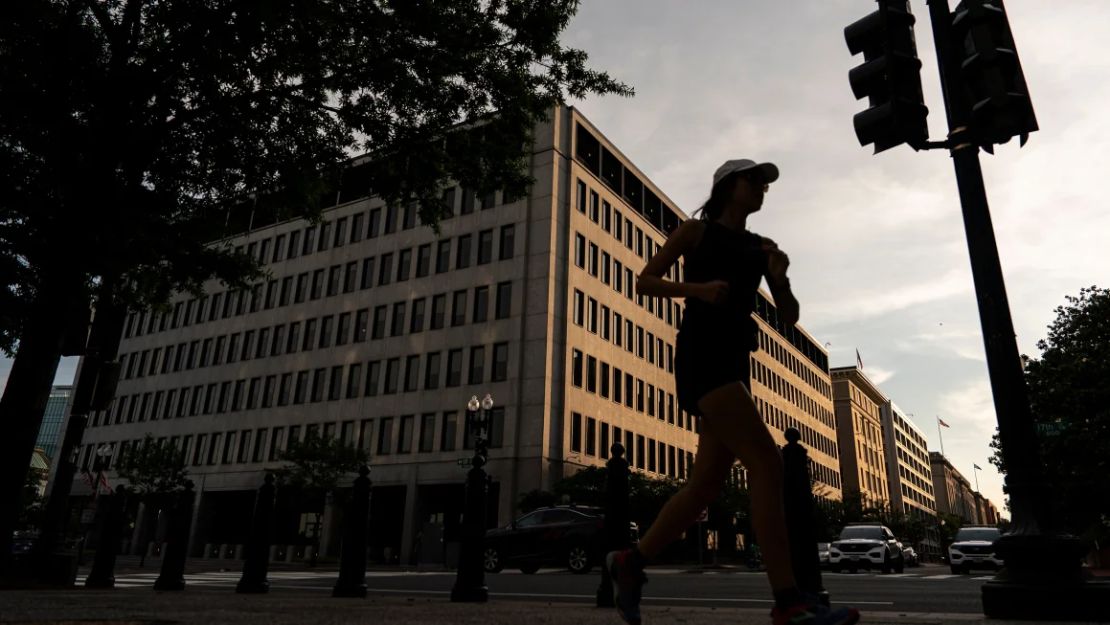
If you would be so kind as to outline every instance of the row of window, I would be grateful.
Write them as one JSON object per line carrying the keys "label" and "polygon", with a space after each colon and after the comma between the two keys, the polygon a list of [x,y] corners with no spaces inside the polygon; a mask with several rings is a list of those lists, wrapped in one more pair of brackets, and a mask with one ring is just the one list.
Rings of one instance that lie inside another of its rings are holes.
{"label": "row of window", "polygon": [[585,271],[630,301],[635,300],[638,306],[676,329],[681,325],[682,307],[676,302],[668,298],[657,296],[634,295],[635,275],[630,267],[623,266],[620,261],[610,257],[609,252],[601,251],[595,243],[589,241],[579,233],[575,233],[574,260],[575,266]]}
{"label": "row of window", "polygon": [[[357,447],[377,456],[453,451],[458,448],[471,449],[474,443],[472,432],[459,422],[459,411],[445,411],[441,413],[429,412],[418,415],[383,416],[359,421],[344,421],[339,426],[335,423],[283,426],[156,438],[156,445],[171,445],[180,452],[182,461],[193,466],[257,463],[278,461],[291,442],[301,440],[302,430],[306,438],[320,436],[339,439],[340,443]],[[496,406],[490,410],[490,425],[488,431],[488,446],[492,449],[502,448],[505,428],[505,407]],[[140,449],[142,439],[109,443],[114,452],[105,458],[102,469],[106,471]],[[84,470],[90,470],[95,459],[95,450],[102,444],[86,444],[80,463]]]}
{"label": "row of window", "polygon": [[673,374],[673,345],[654,335],[653,333],[625,318],[605,305],[599,305],[598,301],[579,290],[574,288],[572,306],[572,322],[579,327],[584,327],[588,332],[599,335],[603,340],[609,341],[642,359]]}
{"label": "row of window", "polygon": [[[377,305],[372,311],[368,308],[246,331],[134,352],[122,355],[123,378],[127,379],[257,359],[374,340],[403,335],[406,331],[412,333],[442,329],[449,323],[453,327],[464,325],[469,317],[471,323],[484,323],[490,320],[490,295],[488,285],[473,288],[473,297],[468,306],[469,290],[453,291],[451,315],[447,317],[447,293],[386,305]],[[492,311],[494,320],[508,319],[512,313],[512,282],[497,283]]]}
{"label": "row of window", "polygon": [[689,431],[695,431],[694,419],[679,407],[676,411],[676,402],[673,394],[655,386],[591,355],[584,355],[581,350],[572,349],[571,378],[573,385],[634,410]]}
{"label": "row of window", "polygon": [[588,456],[604,459],[609,458],[610,446],[610,434],[613,442],[621,442],[625,449],[625,458],[631,467],[656,473],[678,479],[686,479],[687,473],[693,462],[693,453],[676,447],[621,428],[576,412],[571,412],[570,451],[576,453],[583,453]]}
{"label": "row of window", "polygon": [[751,361],[751,377],[771,390],[776,394],[786,399],[793,405],[831,428],[836,428],[834,414],[816,401],[810,396],[752,356]]}
{"label": "row of window", "polygon": [[[771,336],[760,330],[759,335],[760,349],[769,355],[804,381],[812,388],[824,397],[832,398],[832,390],[827,378],[819,375],[803,363],[778,341]],[[761,299],[761,295],[756,296]]]}
{"label": "row of window", "polygon": [[[454,256],[454,269],[470,268],[472,261],[481,266],[493,261],[494,229],[489,229],[478,232],[476,259],[474,252],[474,236],[469,234],[439,240],[435,244],[434,257],[431,243],[332,266],[255,284],[248,290],[232,290],[176,302],[170,312],[144,311],[130,314],[124,328],[125,338],[256,312],[355,291],[431,275],[432,271],[438,274],[450,271]],[[515,254],[515,226],[510,224],[500,227],[497,260],[511,260]]]}
{"label": "row of window", "polygon": [[899,465],[899,473],[903,482],[907,482],[932,496],[932,485],[923,478],[911,472],[901,465]]}
{"label": "row of window", "polygon": [[773,404],[764,400],[756,395],[755,400],[756,408],[766,423],[782,431],[792,427],[797,429],[801,435],[801,444],[805,445],[812,449],[818,450],[831,457],[838,458],[838,451],[836,441],[820,433],[787,412],[780,409]]}
{"label": "row of window", "polygon": [[[578,179],[576,190],[576,207],[579,213],[585,215],[605,232],[611,235],[619,243],[623,243],[628,250],[632,251],[644,261],[648,261],[662,245],[656,242],[651,235],[633,223],[631,219],[622,215],[621,211],[612,207],[608,201],[600,199],[598,192],[589,188],[585,181]],[[678,268],[677,279],[681,282],[681,263],[675,263]],[[672,276],[669,270],[668,279]]]}
{"label": "row of window", "polygon": [[[229,381],[215,382],[176,389],[152,391],[117,397],[109,409],[93,414],[91,426],[233,412],[263,408],[376,396],[462,386],[464,378],[464,355],[467,355],[466,385],[489,383],[508,380],[508,343],[502,342],[489,346],[470,346],[468,354],[461,348],[383,359]],[[487,351],[491,361],[487,367]]]}

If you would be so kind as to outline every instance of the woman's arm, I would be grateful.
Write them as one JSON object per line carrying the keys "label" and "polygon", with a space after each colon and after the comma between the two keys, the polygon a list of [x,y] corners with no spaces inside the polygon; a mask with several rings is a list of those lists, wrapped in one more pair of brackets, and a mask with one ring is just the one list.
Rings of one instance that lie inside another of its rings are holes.
{"label": "woman's arm", "polygon": [[786,274],[789,263],[789,257],[778,248],[774,241],[763,238],[763,249],[768,255],[768,264],[764,272],[764,276],[770,288],[774,303],[781,318],[788,327],[792,327],[798,322],[800,313],[800,305],[790,288],[790,284]]}
{"label": "woman's arm", "polygon": [[705,225],[693,220],[687,220],[678,227],[645,266],[637,278],[636,294],[648,296],[661,296],[670,298],[681,297],[703,297],[708,285],[695,283],[682,283],[664,279],[663,277],[680,256],[693,247],[701,236],[701,230]]}

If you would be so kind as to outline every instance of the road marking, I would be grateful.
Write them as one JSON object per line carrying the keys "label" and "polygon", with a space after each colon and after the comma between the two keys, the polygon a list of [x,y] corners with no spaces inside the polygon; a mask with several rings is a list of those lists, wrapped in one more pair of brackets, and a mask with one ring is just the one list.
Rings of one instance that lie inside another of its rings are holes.
{"label": "road marking", "polygon": [[926,576],[921,579],[938,580],[963,577],[960,575],[948,574],[946,575],[938,575]]}

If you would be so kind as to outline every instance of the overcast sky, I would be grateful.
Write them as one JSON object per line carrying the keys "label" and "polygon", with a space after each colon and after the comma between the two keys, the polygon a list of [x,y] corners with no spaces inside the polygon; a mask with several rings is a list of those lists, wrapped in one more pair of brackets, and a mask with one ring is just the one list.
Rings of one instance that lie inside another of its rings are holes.
{"label": "overcast sky", "polygon": [[[1002,508],[1001,478],[987,461],[995,421],[953,169],[946,151],[915,152],[903,146],[875,156],[856,142],[851,116],[866,106],[852,97],[846,73],[862,59],[848,55],[842,28],[876,8],[871,0],[700,0],[696,3],[659,0],[585,0],[564,40],[590,53],[591,64],[634,86],[635,98],[592,98],[575,104],[645,173],[688,214],[708,195],[712,171],[727,158],[751,158],[776,162],[783,174],[748,227],[777,241],[791,257],[792,284],[802,304],[802,325],[829,348],[832,366],[852,365],[858,348],[868,375],[924,430],[933,451],[939,449],[936,415],[952,426],[943,432],[945,452],[974,486],[973,463],[980,465],[980,490]],[[1086,285],[1110,285],[1110,212],[1103,197],[1110,144],[1110,55],[1106,54],[1110,4],[1104,0],[1026,0],[1008,3],[1011,22],[1041,128],[1022,150],[1013,141],[982,160],[1020,351],[1033,356],[1057,305]],[[940,140],[946,131],[925,0],[913,0],[931,133]],[[56,382],[71,382],[77,359],[64,359]],[[0,359],[0,386],[5,382],[11,362]]]}
{"label": "overcast sky", "polygon": [[[1002,478],[988,462],[990,437],[996,425],[953,167],[946,151],[915,152],[904,146],[876,155],[856,142],[851,117],[867,106],[853,98],[846,75],[863,58],[849,56],[842,28],[876,8],[870,0],[700,0],[695,3],[655,0],[586,0],[568,30],[567,43],[588,51],[593,65],[634,86],[635,98],[591,98],[575,105],[688,214],[708,196],[712,171],[727,158],[750,158],[775,162],[782,173],[748,228],[775,239],[791,258],[792,285],[802,305],[802,325],[829,348],[832,366],[853,365],[858,348],[866,374],[922,428],[933,450],[939,450],[937,415],[952,427],[943,431],[945,453],[974,486],[973,462],[983,468],[978,477],[982,492],[1002,508]],[[981,158],[1020,352],[1034,356],[1058,305],[1085,285],[1108,285],[1110,215],[1103,197],[1110,144],[1110,60],[1105,39],[1110,32],[1110,3],[1105,0],[1026,0],[1007,3],[1012,27],[1040,126],[1024,149],[1012,142]],[[913,0],[931,136],[940,141],[947,132],[926,1]]]}

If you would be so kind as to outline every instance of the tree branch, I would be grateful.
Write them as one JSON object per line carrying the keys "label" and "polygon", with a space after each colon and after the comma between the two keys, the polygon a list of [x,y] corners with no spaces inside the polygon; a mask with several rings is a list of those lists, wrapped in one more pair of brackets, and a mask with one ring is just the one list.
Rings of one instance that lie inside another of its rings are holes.
{"label": "tree branch", "polygon": [[107,10],[102,6],[98,0],[83,0],[86,7],[88,7],[103,30],[110,39],[114,33],[115,27]]}

